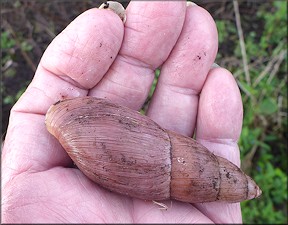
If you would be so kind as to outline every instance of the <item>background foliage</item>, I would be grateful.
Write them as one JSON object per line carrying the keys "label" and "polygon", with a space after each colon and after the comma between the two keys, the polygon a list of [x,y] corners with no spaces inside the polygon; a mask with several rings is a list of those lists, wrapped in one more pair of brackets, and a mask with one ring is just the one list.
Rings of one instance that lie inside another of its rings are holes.
{"label": "background foliage", "polygon": [[[236,25],[235,18],[235,9],[231,0],[223,1],[203,0],[195,2],[209,11],[216,21],[219,34],[219,51],[216,62],[220,65],[230,70],[234,75],[241,91],[244,108],[244,118],[242,134],[239,142],[242,161],[242,168],[256,180],[263,192],[262,197],[252,201],[246,201],[241,203],[244,223],[269,223],[274,224],[287,223],[287,77],[287,1],[262,1],[248,0],[244,1],[238,0],[241,25],[243,32],[246,55],[240,49],[239,29]],[[1,83],[2,107],[2,136],[4,140],[10,109],[24,91],[32,79],[38,63],[45,49],[52,39],[78,15],[89,8],[99,6],[102,1],[72,1],[54,0],[48,1],[22,0],[2,1],[1,14],[1,69],[2,79]],[[142,110],[145,111],[152,95],[160,71],[157,69],[155,81],[149,96]],[[245,71],[245,63],[249,70]]]}

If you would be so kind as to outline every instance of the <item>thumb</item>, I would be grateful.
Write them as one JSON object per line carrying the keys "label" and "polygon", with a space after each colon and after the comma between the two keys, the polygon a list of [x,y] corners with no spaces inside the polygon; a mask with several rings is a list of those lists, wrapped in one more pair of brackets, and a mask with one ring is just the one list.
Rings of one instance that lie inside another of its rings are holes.
{"label": "thumb", "polygon": [[111,65],[119,50],[122,42],[124,31],[124,26],[118,15],[109,10],[92,9],[85,12],[78,17],[62,32],[54,39],[45,52],[38,67],[33,80],[25,92],[14,106],[11,111],[6,138],[3,148],[2,157],[3,167],[3,185],[15,176],[24,172],[39,172],[57,166],[68,166],[72,164],[70,159],[60,145],[47,131],[44,124],[45,114],[50,105],[61,99],[71,97],[84,96],[88,94],[88,89],[96,85]]}

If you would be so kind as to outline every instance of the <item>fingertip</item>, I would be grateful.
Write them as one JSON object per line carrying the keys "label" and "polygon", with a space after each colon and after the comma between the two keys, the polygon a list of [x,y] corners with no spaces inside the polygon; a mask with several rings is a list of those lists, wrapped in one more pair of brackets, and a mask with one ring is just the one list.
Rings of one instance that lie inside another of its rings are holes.
{"label": "fingertip", "polygon": [[239,138],[241,132],[243,116],[243,110],[242,101],[239,89],[235,80],[232,74],[227,70],[221,67],[217,68],[211,69],[204,84],[200,97],[199,103],[197,123],[197,138],[208,140],[223,139],[231,140],[236,142]]}
{"label": "fingertip", "polygon": [[110,67],[116,57],[121,46],[124,33],[124,27],[120,17],[110,10],[102,10],[94,8],[86,11],[80,15],[67,26],[51,43],[47,48],[42,57],[33,80],[13,109],[15,111],[20,111],[28,113],[45,114],[50,105],[57,101],[62,99],[87,95],[89,89],[93,87],[99,82]]}
{"label": "fingertip", "polygon": [[[195,6],[189,6],[186,11],[186,15],[184,25],[180,36],[169,57],[162,67],[160,79],[169,84],[190,88],[198,92],[202,89],[206,77],[215,59],[218,48],[218,35],[215,22],[210,14],[206,10],[201,7]],[[171,74],[168,76],[164,74]]]}
{"label": "fingertip", "polygon": [[102,10],[94,8],[84,12],[68,25],[50,44],[44,54],[41,60],[41,64],[45,69],[58,76],[67,76],[67,80],[71,79],[78,84],[78,86],[89,89],[96,85],[103,76],[106,73],[116,57],[121,46],[124,34],[124,28],[123,23],[119,17],[112,10]]}
{"label": "fingertip", "polygon": [[186,9],[186,1],[130,1],[126,9],[127,17],[125,25],[125,35],[122,48],[120,52],[122,56],[127,56],[130,58],[135,59],[138,64],[155,69],[162,65],[162,63],[166,60],[178,39],[184,22]]}

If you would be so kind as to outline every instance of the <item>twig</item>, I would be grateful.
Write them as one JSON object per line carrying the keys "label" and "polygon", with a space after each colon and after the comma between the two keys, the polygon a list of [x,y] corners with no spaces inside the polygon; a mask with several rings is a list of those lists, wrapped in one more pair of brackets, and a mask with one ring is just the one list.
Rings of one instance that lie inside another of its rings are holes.
{"label": "twig", "polygon": [[233,0],[233,3],[235,15],[236,23],[239,39],[241,51],[243,63],[245,74],[246,81],[250,86],[251,84],[251,83],[249,71],[248,67],[247,58],[246,52],[245,45],[241,23],[239,9],[238,1],[237,0]]}
{"label": "twig", "polygon": [[[158,209],[163,210],[167,210],[168,208],[168,206],[166,204],[152,200],[153,203],[161,207]],[[171,203],[172,205],[172,200]]]}
{"label": "twig", "polygon": [[270,84],[272,80],[276,74],[279,70],[279,68],[287,53],[287,50],[285,49],[281,51],[279,55],[278,59],[274,66],[272,71],[271,72],[269,77],[267,81],[267,84]]}
{"label": "twig", "polygon": [[266,126],[264,126],[264,130],[258,140],[259,140],[258,142],[256,141],[249,152],[244,156],[242,166],[241,164],[241,168],[245,173],[249,174],[249,170],[251,169],[252,165],[252,161],[259,147],[259,143],[263,141],[266,135]]}
{"label": "twig", "polygon": [[[273,64],[277,61],[278,57],[278,55],[274,57],[269,62],[265,68],[257,78],[254,82],[253,85],[253,87],[256,87],[265,76],[266,76],[273,66]],[[281,41],[278,45],[273,52],[275,53],[273,55],[279,54],[278,53],[282,48],[283,50],[284,41]]]}
{"label": "twig", "polygon": [[271,59],[265,68],[255,80],[252,86],[255,87],[259,84],[262,79],[266,76],[273,66],[273,64],[277,61],[277,57],[273,57],[272,60]]}
{"label": "twig", "polygon": [[258,143],[255,143],[252,148],[249,152],[249,153],[246,154],[243,160],[243,162],[241,166],[241,168],[245,173],[249,173],[249,171],[252,166],[252,161],[255,154],[259,145]]}
{"label": "twig", "polygon": [[52,39],[56,37],[55,31],[54,33],[49,27],[49,23],[48,25],[47,19],[45,19],[42,15],[37,13],[35,16],[35,20],[36,24],[40,26],[42,30],[46,31],[46,32],[51,38]]}
{"label": "twig", "polygon": [[5,23],[10,31],[15,41],[17,46],[20,48],[20,52],[23,57],[27,63],[31,68],[34,73],[36,71],[36,67],[32,60],[31,59],[26,52],[22,50],[20,41],[19,41],[15,32],[12,27],[8,22],[9,21],[5,21]]}
{"label": "twig", "polygon": [[[287,52],[286,48],[284,51],[283,49],[277,57],[277,61],[274,66],[266,83],[269,84],[270,84],[272,80],[275,76],[276,74],[279,70],[279,68],[281,64],[284,59]],[[265,96],[267,92],[267,89],[263,89],[260,94],[258,98],[259,103],[261,100],[262,102],[262,100]],[[276,92],[275,92],[273,93],[278,93]],[[286,75],[285,77],[287,77]]]}
{"label": "twig", "polygon": [[283,101],[283,97],[281,94],[278,98],[278,108],[277,123],[277,127],[280,128],[282,124],[281,111]]}
{"label": "twig", "polygon": [[243,102],[246,102],[249,97],[254,105],[255,103],[256,105],[256,101],[257,102],[255,97],[249,92],[250,91],[246,89],[240,82],[241,81],[236,80],[238,81],[236,81],[240,89],[246,94],[243,99]]}
{"label": "twig", "polygon": [[287,76],[285,76],[282,80],[278,86],[275,91],[276,95],[277,97],[278,95],[278,93],[282,91],[281,90],[286,84],[287,86]]}
{"label": "twig", "polygon": [[241,81],[236,80],[238,81],[236,81],[239,87],[246,95],[247,96],[252,97],[252,94],[239,82]]}
{"label": "twig", "polygon": [[[266,58],[261,57],[263,56],[259,56],[255,61],[249,64],[248,65],[249,68],[254,68],[258,67],[256,68],[260,67],[261,68],[263,64],[264,64],[270,60],[266,57]],[[237,71],[233,73],[234,77],[236,78],[241,74],[245,71],[244,70],[240,68],[238,69],[237,70]]]}

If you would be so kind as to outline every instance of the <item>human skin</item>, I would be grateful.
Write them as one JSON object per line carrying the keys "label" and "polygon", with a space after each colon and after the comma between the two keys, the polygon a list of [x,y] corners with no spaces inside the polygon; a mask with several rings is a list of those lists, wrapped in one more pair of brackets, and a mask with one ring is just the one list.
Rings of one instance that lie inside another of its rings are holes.
{"label": "human skin", "polygon": [[89,95],[109,99],[115,103],[139,110],[145,101],[153,82],[155,69],[161,67],[161,74],[151,102],[146,114],[164,128],[189,136],[196,135],[196,139],[215,154],[226,158],[239,166],[240,162],[239,150],[237,142],[241,132],[243,112],[240,93],[232,74],[224,68],[212,67],[218,48],[217,30],[214,21],[208,12],[199,6],[186,6],[186,1],[131,1],[127,8],[127,19],[125,26],[116,14],[109,10],[90,9],[78,17],[62,32],[54,39],[45,52],[40,62],[32,82],[11,111],[8,129],[2,152],[2,223],[113,223],[157,223],[242,223],[240,203],[214,202],[210,203],[192,204],[169,200],[163,201],[167,206],[168,210],[162,210],[153,202],[131,198],[107,191],[91,181],[77,169],[65,151],[54,137],[49,134],[44,123],[46,113],[50,105],[62,99]]}

